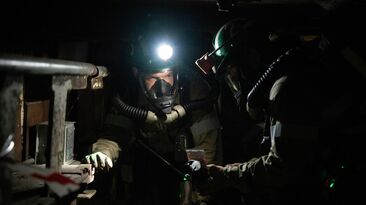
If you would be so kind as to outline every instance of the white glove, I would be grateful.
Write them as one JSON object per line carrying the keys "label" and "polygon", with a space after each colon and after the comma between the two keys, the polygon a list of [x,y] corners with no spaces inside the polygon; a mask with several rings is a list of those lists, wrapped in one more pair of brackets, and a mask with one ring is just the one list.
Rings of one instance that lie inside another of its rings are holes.
{"label": "white glove", "polygon": [[105,154],[101,152],[97,152],[90,154],[85,157],[87,163],[91,164],[96,168],[102,169],[107,168],[112,168],[113,166],[113,164],[112,159]]}

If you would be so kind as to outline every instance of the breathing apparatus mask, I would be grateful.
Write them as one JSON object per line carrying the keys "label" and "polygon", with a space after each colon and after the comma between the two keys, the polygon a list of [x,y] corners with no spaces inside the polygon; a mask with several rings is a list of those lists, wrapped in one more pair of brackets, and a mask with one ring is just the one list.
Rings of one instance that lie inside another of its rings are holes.
{"label": "breathing apparatus mask", "polygon": [[178,82],[178,74],[172,68],[168,68],[152,73],[143,73],[139,75],[139,79],[141,88],[142,88],[145,95],[149,101],[157,110],[163,112],[161,113],[167,114],[171,113],[173,107],[177,92]]}
{"label": "breathing apparatus mask", "polygon": [[134,48],[134,52],[135,66],[140,86],[146,98],[152,107],[154,112],[157,114],[168,114],[172,112],[178,89],[178,78],[177,65],[172,44],[173,43],[166,38],[162,41],[155,39],[146,39],[141,36],[138,40],[138,46]]}

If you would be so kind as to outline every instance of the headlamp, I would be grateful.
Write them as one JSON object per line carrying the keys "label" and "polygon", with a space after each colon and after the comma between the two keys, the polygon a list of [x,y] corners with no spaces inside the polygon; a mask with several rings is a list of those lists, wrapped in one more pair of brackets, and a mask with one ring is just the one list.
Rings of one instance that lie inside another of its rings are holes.
{"label": "headlamp", "polygon": [[162,60],[166,61],[172,57],[173,53],[173,49],[170,45],[166,44],[162,44],[158,46],[157,51],[158,55]]}

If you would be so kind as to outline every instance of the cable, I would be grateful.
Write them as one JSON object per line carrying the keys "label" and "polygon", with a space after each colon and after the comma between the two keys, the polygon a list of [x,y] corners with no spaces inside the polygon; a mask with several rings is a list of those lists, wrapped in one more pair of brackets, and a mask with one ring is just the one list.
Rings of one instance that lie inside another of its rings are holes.
{"label": "cable", "polygon": [[137,139],[137,142],[143,147],[155,156],[165,164],[179,175],[185,179],[188,177],[189,177],[189,175],[184,173],[175,167],[168,161],[161,156],[161,155],[156,152],[143,142],[139,139]]}

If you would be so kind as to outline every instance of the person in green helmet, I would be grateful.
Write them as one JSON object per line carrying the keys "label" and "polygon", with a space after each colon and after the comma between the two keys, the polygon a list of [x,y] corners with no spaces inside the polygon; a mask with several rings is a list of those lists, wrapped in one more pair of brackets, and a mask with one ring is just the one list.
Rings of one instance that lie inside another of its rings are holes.
{"label": "person in green helmet", "polygon": [[[220,94],[218,100],[220,106],[219,111],[220,120],[223,127],[222,133],[223,143],[223,156],[224,164],[229,164],[246,161],[263,154],[269,149],[269,143],[268,133],[264,133],[265,118],[262,112],[254,113],[249,113],[246,109],[247,99],[246,97],[260,76],[276,57],[289,48],[291,43],[296,39],[286,39],[286,44],[278,42],[283,39],[276,38],[274,31],[267,25],[262,22],[242,18],[238,18],[229,21],[219,28],[213,40],[213,47],[214,51],[207,53],[195,62],[205,74],[214,74],[220,85]],[[232,188],[228,189],[217,194],[230,204],[243,204],[243,194],[236,189]],[[245,197],[248,203],[248,197]]]}
{"label": "person in green helmet", "polygon": [[[238,161],[234,163],[229,163],[224,166],[212,164],[206,166],[207,175],[205,183],[196,184],[199,190],[210,193],[229,188],[235,188],[246,196],[245,204],[268,204],[277,205],[318,203],[323,204],[356,204],[364,194],[362,171],[365,166],[360,162],[363,150],[356,139],[361,139],[365,134],[365,129],[360,130],[353,125],[365,127],[365,95],[358,92],[358,88],[365,87],[365,80],[360,62],[364,62],[363,52],[356,49],[362,39],[353,39],[357,35],[343,36],[339,38],[344,29],[338,27],[326,28],[331,23],[350,18],[352,12],[343,12],[326,25],[318,37],[310,41],[298,42],[280,55],[270,50],[270,40],[264,27],[252,30],[255,26],[249,22],[242,22],[235,20],[229,21],[219,31],[216,40],[221,36],[220,31],[227,31],[229,38],[222,44],[215,47],[215,51],[205,55],[197,61],[197,65],[205,74],[215,74],[218,78],[232,74],[230,65],[242,61],[240,65],[248,65],[239,68],[242,75],[237,75],[243,92],[243,81],[254,82],[249,77],[252,70],[251,63],[254,58],[251,51],[262,50],[268,57],[272,57],[273,61],[263,67],[262,75],[257,78],[244,96],[245,102],[237,104],[253,116],[264,116],[266,120],[263,133],[268,137],[269,147],[265,153],[245,161]],[[242,47],[239,52],[229,53],[241,42]],[[264,65],[258,62],[254,65]]]}

